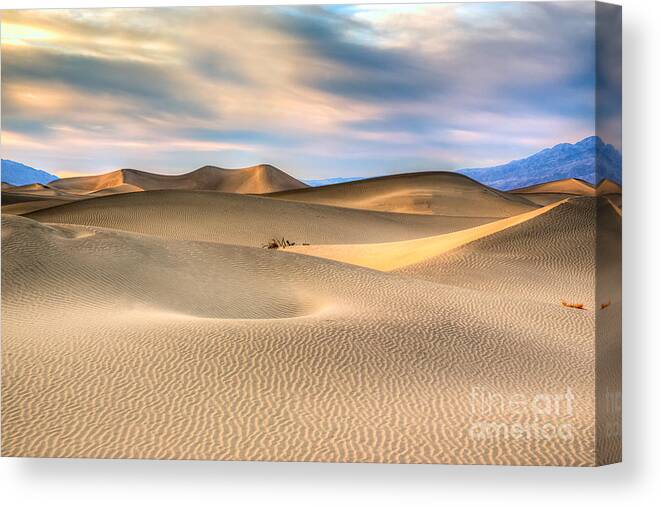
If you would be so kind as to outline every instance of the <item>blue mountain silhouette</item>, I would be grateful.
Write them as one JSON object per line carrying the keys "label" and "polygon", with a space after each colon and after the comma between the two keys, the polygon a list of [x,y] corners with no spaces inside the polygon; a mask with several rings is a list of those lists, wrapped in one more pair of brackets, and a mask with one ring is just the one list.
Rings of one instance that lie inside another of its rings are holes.
{"label": "blue mountain silhouette", "polygon": [[44,171],[36,169],[15,161],[2,159],[1,162],[1,182],[8,183],[16,186],[37,183],[46,184],[59,178],[54,175]]}
{"label": "blue mountain silhouette", "polygon": [[574,144],[564,143],[543,150],[526,158],[515,160],[505,164],[487,168],[462,169],[457,172],[468,176],[486,185],[502,190],[508,190],[568,178],[581,179],[594,185],[603,179],[609,179],[621,185],[622,179],[621,173],[622,161],[621,153],[613,146],[605,143],[598,136],[590,136]]}

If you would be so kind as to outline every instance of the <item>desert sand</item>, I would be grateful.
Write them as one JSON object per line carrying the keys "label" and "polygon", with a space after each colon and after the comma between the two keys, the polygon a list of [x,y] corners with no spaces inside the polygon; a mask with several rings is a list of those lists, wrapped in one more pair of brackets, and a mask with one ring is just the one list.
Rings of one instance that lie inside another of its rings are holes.
{"label": "desert sand", "polygon": [[[620,345],[617,329],[608,329],[596,350],[595,327],[616,322],[620,306],[618,260],[621,217],[610,200],[569,196],[542,208],[523,196],[486,189],[464,177],[415,175],[390,178],[259,196],[184,188],[154,190],[123,179],[145,191],[92,196],[18,216],[2,213],[3,455],[425,463],[544,464],[589,466],[616,460],[621,449],[607,426],[595,425],[596,384],[618,388],[619,363],[606,361]],[[569,427],[570,438],[540,437],[537,427]],[[271,250],[261,247],[271,239],[283,237],[297,244],[290,248]],[[610,268],[603,280],[595,279],[594,268],[599,254]],[[333,249],[354,251],[350,257],[321,258]],[[485,437],[484,424],[496,424],[497,434]],[[562,300],[585,305],[582,310],[563,306]],[[524,427],[524,437],[509,432],[514,425]],[[607,358],[596,368],[595,353]],[[553,401],[539,410],[538,399]],[[600,234],[593,217],[600,217]]]}

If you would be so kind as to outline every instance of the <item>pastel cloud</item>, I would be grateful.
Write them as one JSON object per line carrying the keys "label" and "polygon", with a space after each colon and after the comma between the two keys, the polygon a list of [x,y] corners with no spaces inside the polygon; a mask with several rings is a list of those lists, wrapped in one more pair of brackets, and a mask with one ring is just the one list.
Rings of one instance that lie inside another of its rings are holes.
{"label": "pastel cloud", "polygon": [[265,162],[276,164],[300,178],[371,175],[413,170],[454,169],[506,161],[558,142],[573,141],[594,133],[594,6],[588,2],[556,4],[532,3],[298,7],[194,8],[8,11],[2,17],[2,156],[56,172],[94,173],[127,166],[166,173],[182,172],[209,163],[230,167]]}

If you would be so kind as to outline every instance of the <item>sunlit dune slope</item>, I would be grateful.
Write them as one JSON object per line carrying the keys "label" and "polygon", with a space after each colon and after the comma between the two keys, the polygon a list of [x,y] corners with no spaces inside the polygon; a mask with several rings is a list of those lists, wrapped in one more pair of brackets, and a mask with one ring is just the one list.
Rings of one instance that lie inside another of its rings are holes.
{"label": "sunlit dune slope", "polygon": [[235,193],[250,193],[259,194],[299,188],[306,188],[306,185],[273,166],[264,164],[240,169],[226,169],[213,166],[205,166],[189,173],[178,175],[163,175],[131,169],[123,169],[101,175],[66,178],[53,181],[49,186],[63,190],[78,193],[87,193],[113,189],[117,191],[123,190],[127,191],[169,189],[192,190],[210,190]]}
{"label": "sunlit dune slope", "polygon": [[122,194],[83,200],[26,215],[41,222],[64,223],[104,227],[179,239],[212,241],[251,246],[260,246],[275,238],[282,238],[300,244],[379,242],[411,239],[464,229],[490,222],[493,218],[471,217],[453,217],[387,213],[343,208],[260,197],[216,192],[174,191],[165,190]]}
{"label": "sunlit dune slope", "polygon": [[536,218],[564,202],[559,202],[512,217],[494,221],[490,223],[467,229],[435,236],[410,240],[382,243],[356,244],[334,244],[306,246],[296,246],[287,249],[287,251],[330,259],[383,271],[392,271],[416,264],[485,237],[502,232],[507,229]]}
{"label": "sunlit dune slope", "polygon": [[462,175],[450,172],[421,172],[387,176],[332,185],[277,193],[268,196],[274,198],[331,205],[336,206],[392,212],[442,215],[453,216],[488,216],[496,218],[509,217],[538,207],[523,197],[492,189]]}

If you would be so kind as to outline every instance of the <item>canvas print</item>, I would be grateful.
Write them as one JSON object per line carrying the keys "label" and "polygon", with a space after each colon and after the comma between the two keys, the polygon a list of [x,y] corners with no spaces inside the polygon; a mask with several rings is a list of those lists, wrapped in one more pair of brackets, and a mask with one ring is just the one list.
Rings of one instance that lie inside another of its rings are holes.
{"label": "canvas print", "polygon": [[49,457],[596,466],[621,460],[621,241],[622,205],[620,7],[591,1],[363,5],[20,10],[2,11],[2,456]]}

